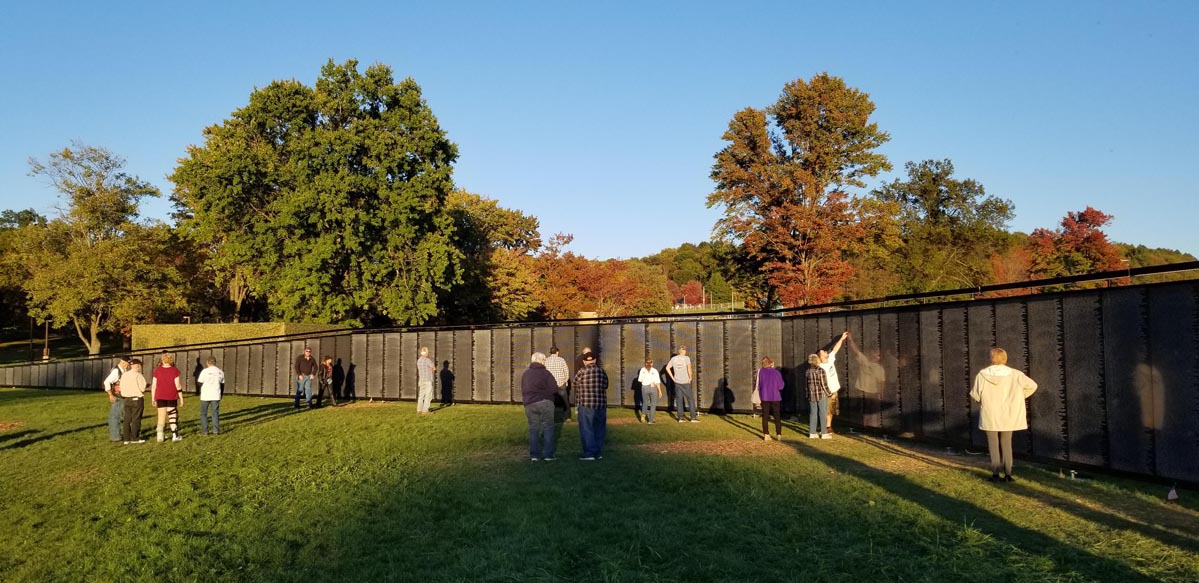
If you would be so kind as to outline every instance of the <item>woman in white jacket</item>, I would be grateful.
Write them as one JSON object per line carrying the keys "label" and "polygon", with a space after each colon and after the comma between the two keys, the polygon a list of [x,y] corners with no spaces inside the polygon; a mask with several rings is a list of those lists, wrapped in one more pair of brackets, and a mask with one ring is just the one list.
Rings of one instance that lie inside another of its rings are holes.
{"label": "woman in white jacket", "polygon": [[989,481],[996,482],[1001,481],[1000,472],[1001,466],[1005,473],[1002,479],[1009,482],[1013,481],[1012,474],[1013,459],[1012,448],[1012,432],[1028,429],[1025,399],[1036,391],[1037,383],[1020,371],[1006,366],[1007,354],[1003,348],[993,348],[990,353],[992,365],[982,370],[977,374],[970,394],[973,400],[980,403],[979,428],[986,433],[991,460],[992,475]]}

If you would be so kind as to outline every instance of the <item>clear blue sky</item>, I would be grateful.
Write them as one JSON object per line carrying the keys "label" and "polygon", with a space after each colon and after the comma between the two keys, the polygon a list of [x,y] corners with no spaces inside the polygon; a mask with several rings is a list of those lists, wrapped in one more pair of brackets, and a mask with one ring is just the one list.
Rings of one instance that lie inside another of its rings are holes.
{"label": "clear blue sky", "polygon": [[[574,233],[573,251],[595,258],[644,256],[681,243],[708,240],[718,213],[705,207],[711,164],[731,115],[743,107],[768,105],[787,81],[828,71],[873,96],[878,124],[893,137],[883,149],[899,173],[908,160],[951,158],[959,176],[980,180],[989,192],[1015,202],[1017,231],[1056,226],[1065,213],[1091,205],[1116,216],[1108,231],[1114,240],[1199,252],[1195,223],[1199,74],[1199,2],[854,2],[680,2],[214,2],[10,2],[0,12],[0,208],[52,210],[56,194],[27,173],[29,156],[41,158],[77,139],[126,156],[129,171],[170,192],[169,174],[188,144],[201,142],[201,130],[246,103],[253,88],[286,77],[312,84],[327,59],[385,63],[422,85],[428,102],[462,155],[454,173],[458,185],[539,217],[543,234]],[[146,215],[166,217],[166,198],[145,205]]]}

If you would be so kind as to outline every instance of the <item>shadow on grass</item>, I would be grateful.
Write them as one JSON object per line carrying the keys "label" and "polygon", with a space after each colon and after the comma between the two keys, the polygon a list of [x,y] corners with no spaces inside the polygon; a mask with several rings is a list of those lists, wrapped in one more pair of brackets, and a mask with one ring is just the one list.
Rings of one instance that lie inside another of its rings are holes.
{"label": "shadow on grass", "polygon": [[18,431],[11,433],[0,433],[0,443],[27,436],[39,433],[39,430],[31,429],[26,429],[24,430]]}
{"label": "shadow on grass", "polygon": [[[38,388],[14,388],[8,389],[0,390],[0,403],[7,403],[39,398],[54,397],[61,397],[65,395],[85,392],[74,389]],[[98,399],[105,400],[104,393],[95,390]]]}
{"label": "shadow on grass", "polygon": [[[279,418],[297,414],[307,414],[307,410],[295,410],[292,402],[286,401],[285,402],[264,404],[252,407],[233,410],[227,413],[222,412],[220,416],[221,428],[222,433],[226,433],[237,428],[266,423]],[[194,408],[188,412],[189,417],[197,417],[188,423],[198,426],[198,408]]]}
{"label": "shadow on grass", "polygon": [[1051,481],[1036,478],[1031,481],[1056,492],[1050,493],[1021,484],[1029,477],[1019,476],[1020,481],[1004,484],[1004,488],[1028,498],[1041,500],[1057,509],[1075,516],[1081,519],[1103,525],[1111,529],[1134,532],[1162,543],[1192,553],[1199,553],[1199,537],[1180,533],[1196,527],[1192,516],[1180,516],[1158,507],[1154,507],[1121,497],[1121,510],[1137,520],[1133,520],[1082,504],[1077,498],[1058,495],[1069,493],[1059,491]]}
{"label": "shadow on grass", "polygon": [[[939,493],[915,482],[904,476],[883,470],[803,442],[789,444],[799,452],[835,470],[869,482],[898,497],[920,506],[948,523],[963,523],[971,525],[1001,543],[1012,546],[1033,555],[1046,555],[1052,558],[1054,569],[1059,575],[1068,578],[1073,571],[1091,580],[1129,582],[1154,580],[1117,561],[1096,555],[1076,546],[1060,541],[1045,534],[1019,526],[989,511],[968,502]],[[1007,484],[988,486],[1003,489]],[[980,474],[979,483],[984,484]]]}
{"label": "shadow on grass", "polygon": [[[51,433],[44,433],[40,435],[5,444],[0,447],[0,451],[7,450],[12,450],[22,448],[62,436],[95,429],[108,427],[106,422],[104,423],[83,426]],[[37,430],[31,430],[35,433],[42,433]]]}
{"label": "shadow on grass", "polygon": [[[724,422],[761,440],[762,433],[760,423],[755,425],[745,421],[739,416],[728,414],[718,414],[717,417]],[[773,423],[770,425],[773,427]],[[755,419],[759,421],[760,419]]]}

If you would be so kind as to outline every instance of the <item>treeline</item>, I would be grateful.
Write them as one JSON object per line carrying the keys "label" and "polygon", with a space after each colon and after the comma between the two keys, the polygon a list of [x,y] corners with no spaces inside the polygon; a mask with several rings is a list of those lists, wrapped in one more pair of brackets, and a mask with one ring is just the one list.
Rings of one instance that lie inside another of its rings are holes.
{"label": "treeline", "polygon": [[204,130],[202,143],[189,147],[171,175],[172,224],[140,215],[140,201],[163,194],[142,179],[124,173],[125,160],[104,148],[75,143],[43,161],[30,159],[31,174],[45,179],[62,197],[60,216],[46,218],[29,209],[0,215],[2,325],[10,327],[30,318],[74,331],[94,354],[102,331],[127,333],[133,323],[277,320],[369,326],[473,323],[569,318],[587,312],[610,316],[665,313],[675,304],[740,303],[752,308],[810,305],[840,299],[956,288],[1195,259],[1174,251],[1117,245],[1102,230],[1112,217],[1089,207],[1068,214],[1059,226],[1022,234],[1007,230],[1015,209],[1010,201],[989,195],[976,180],[956,177],[950,160],[909,162],[906,176],[857,197],[848,192],[892,166],[876,149],[890,138],[869,119],[875,107],[866,94],[827,74],[787,84],[776,103],[764,109],[747,108],[734,115],[710,174],[716,186],[706,203],[724,210],[712,240],[630,260],[590,260],[568,250],[570,234],[543,235],[537,218],[454,186],[452,172],[458,153],[411,78],[396,81],[390,68],[377,63],[361,71],[354,61],[325,64],[314,86],[280,80],[252,92],[246,105]]}

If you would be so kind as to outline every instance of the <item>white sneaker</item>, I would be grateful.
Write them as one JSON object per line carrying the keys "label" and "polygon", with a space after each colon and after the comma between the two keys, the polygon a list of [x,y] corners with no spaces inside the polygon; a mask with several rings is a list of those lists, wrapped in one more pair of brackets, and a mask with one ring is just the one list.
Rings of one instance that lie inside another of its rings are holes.
{"label": "white sneaker", "polygon": [[763,435],[763,440],[766,441],[771,441],[771,439],[770,435],[766,434]]}
{"label": "white sneaker", "polygon": [[164,441],[164,437],[162,434],[158,434],[156,438],[156,441],[161,443],[162,442]]}
{"label": "white sneaker", "polygon": [[183,440],[182,436],[177,434],[172,437],[172,441],[176,442],[181,441]]}
{"label": "white sneaker", "polygon": [[809,435],[809,439],[815,439],[819,438],[819,435],[815,433],[810,433]]}
{"label": "white sneaker", "polygon": [[779,435],[775,435],[774,439],[781,442],[782,441],[782,437],[781,434],[777,434]]}
{"label": "white sneaker", "polygon": [[822,439],[832,439],[832,435],[827,433],[823,434],[821,434],[820,437]]}

